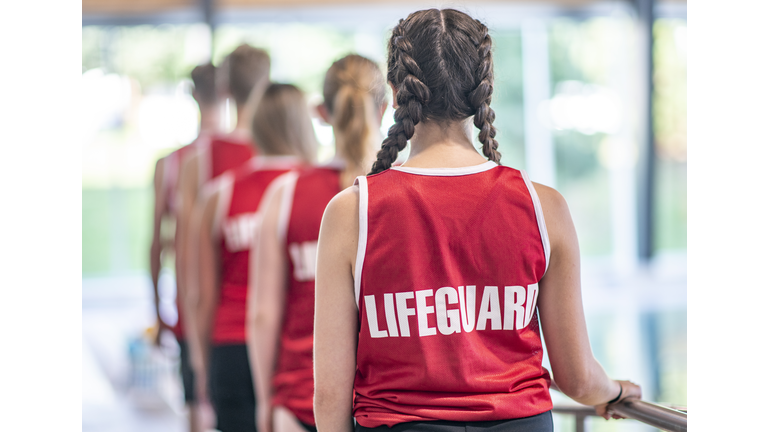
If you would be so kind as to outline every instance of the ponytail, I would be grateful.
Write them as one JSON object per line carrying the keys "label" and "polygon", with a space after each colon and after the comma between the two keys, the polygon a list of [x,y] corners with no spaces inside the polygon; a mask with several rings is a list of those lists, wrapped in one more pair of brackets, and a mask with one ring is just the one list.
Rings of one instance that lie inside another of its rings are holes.
{"label": "ponytail", "polygon": [[365,162],[364,160],[368,154],[368,149],[373,147],[377,140],[375,136],[376,126],[376,108],[372,95],[358,87],[344,85],[339,89],[333,102],[334,110],[333,127],[337,145],[341,156],[350,167],[362,168]]}
{"label": "ponytail", "polygon": [[331,117],[337,150],[349,169],[362,168],[368,163],[367,158],[369,154],[378,144],[380,137],[377,132],[379,128],[378,110],[386,101],[386,92],[383,74],[374,62],[362,56],[351,54],[337,61],[331,66],[326,74],[323,90],[324,103]]}

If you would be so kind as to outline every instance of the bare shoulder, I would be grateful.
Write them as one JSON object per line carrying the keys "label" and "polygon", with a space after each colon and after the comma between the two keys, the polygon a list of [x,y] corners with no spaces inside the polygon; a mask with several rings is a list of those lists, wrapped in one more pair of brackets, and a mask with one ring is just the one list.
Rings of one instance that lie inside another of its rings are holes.
{"label": "bare shoulder", "polygon": [[545,218],[548,223],[551,219],[554,222],[561,221],[565,218],[570,221],[570,214],[566,200],[556,189],[538,183],[532,182],[535,190],[539,198]]}
{"label": "bare shoulder", "polygon": [[358,223],[359,189],[358,185],[354,185],[343,190],[336,195],[331,200],[326,208],[325,213],[323,218],[323,222],[338,224],[342,226],[349,224],[353,224],[356,228]]}
{"label": "bare shoulder", "polygon": [[358,212],[359,189],[358,186],[351,186],[338,193],[329,203],[326,208],[323,217],[321,227],[321,242],[328,244],[334,244],[343,249],[346,256],[349,251],[351,256],[355,255],[358,236],[359,225]]}
{"label": "bare shoulder", "polygon": [[354,268],[358,244],[359,229],[358,208],[359,187],[351,186],[338,193],[328,204],[323,215],[318,243],[318,267],[337,263],[351,272]]}

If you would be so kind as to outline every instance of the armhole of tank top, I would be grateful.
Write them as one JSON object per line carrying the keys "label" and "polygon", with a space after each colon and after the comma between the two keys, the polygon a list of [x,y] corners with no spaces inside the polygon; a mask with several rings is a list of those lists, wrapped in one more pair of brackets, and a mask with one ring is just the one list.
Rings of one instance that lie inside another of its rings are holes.
{"label": "armhole of tank top", "polygon": [[355,264],[354,281],[354,285],[356,305],[360,308],[359,300],[361,289],[361,280],[363,264],[367,247],[368,221],[368,188],[366,176],[360,176],[356,178],[355,184],[359,186],[359,226],[358,243]]}
{"label": "armhole of tank top", "polygon": [[528,189],[532,200],[536,216],[538,226],[541,238],[545,256],[545,275],[550,261],[550,244],[548,234],[542,209],[540,201],[534,187],[527,174],[524,170],[520,170],[521,174]]}
{"label": "armhole of tank top", "polygon": [[298,177],[298,172],[294,171],[290,171],[283,175],[276,187],[283,187],[278,218],[277,232],[280,243],[285,245],[291,215],[295,189]]}
{"label": "armhole of tank top", "polygon": [[217,183],[218,199],[216,205],[216,209],[212,226],[212,237],[218,241],[221,237],[222,233],[222,227],[223,221],[230,207],[233,189],[234,176],[230,173],[223,173]]}

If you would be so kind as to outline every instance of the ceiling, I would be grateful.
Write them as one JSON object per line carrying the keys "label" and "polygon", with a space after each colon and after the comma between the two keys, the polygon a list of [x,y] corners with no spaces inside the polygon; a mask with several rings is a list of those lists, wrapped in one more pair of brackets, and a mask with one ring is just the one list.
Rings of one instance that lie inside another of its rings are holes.
{"label": "ceiling", "polygon": [[[143,15],[160,14],[184,10],[193,10],[202,9],[205,0],[82,0],[82,12],[84,16],[91,15],[108,15],[112,16],[129,15]],[[214,1],[217,10],[244,9],[256,10],[260,9],[291,8],[315,8],[345,6],[378,5],[414,5],[414,0],[363,1],[359,0],[207,0]],[[607,2],[604,0],[485,0],[484,4],[512,4],[538,6],[542,5],[569,8],[588,6]],[[686,4],[686,0],[665,0],[664,3]],[[460,5],[470,6],[473,2],[465,2]],[[441,2],[440,6],[451,6]]]}

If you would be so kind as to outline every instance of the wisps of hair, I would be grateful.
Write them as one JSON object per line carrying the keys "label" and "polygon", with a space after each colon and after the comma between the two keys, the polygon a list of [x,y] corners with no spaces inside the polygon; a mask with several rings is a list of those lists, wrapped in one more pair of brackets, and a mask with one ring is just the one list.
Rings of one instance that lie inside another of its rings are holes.
{"label": "wisps of hair", "polygon": [[395,123],[389,130],[369,175],[381,172],[389,168],[414,134],[416,124],[423,121],[442,121],[461,120],[474,115],[474,124],[479,130],[478,139],[482,144],[483,154],[490,160],[499,163],[501,158],[495,138],[496,130],[493,124],[495,113],[490,107],[493,89],[492,42],[486,26],[462,12],[451,9],[431,9],[414,12],[395,26],[388,44],[388,67],[387,78],[397,91],[396,101],[398,106],[394,113]]}
{"label": "wisps of hair", "polygon": [[338,151],[349,167],[363,167],[367,156],[380,138],[378,131],[378,110],[386,101],[386,89],[383,75],[374,61],[352,53],[333,63],[326,74],[323,89],[324,103],[333,120],[333,129]]}
{"label": "wisps of hair", "polygon": [[297,155],[308,163],[314,162],[317,146],[317,142],[306,99],[301,91],[293,85],[272,83],[266,88],[256,109],[251,124],[251,130],[256,144],[266,155]]}
{"label": "wisps of hair", "polygon": [[215,81],[216,67],[211,63],[199,65],[191,71],[191,77],[194,87],[194,93],[199,103],[211,105],[215,103],[217,99]]}

